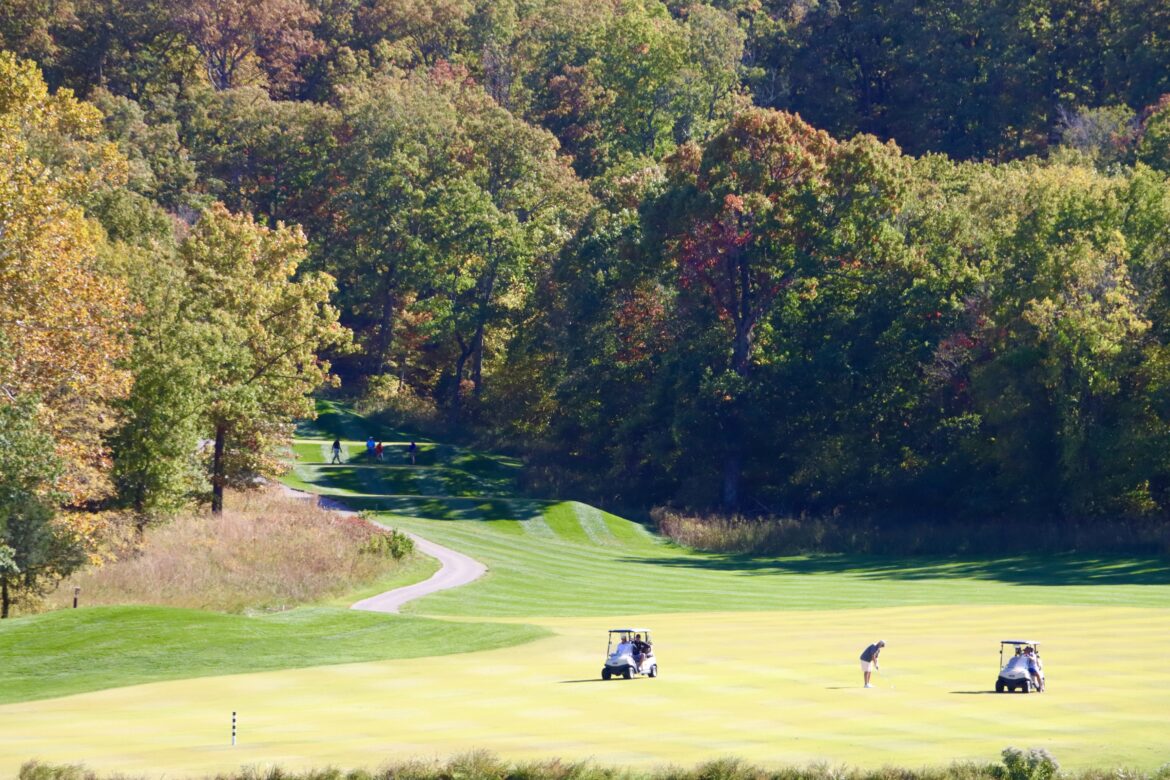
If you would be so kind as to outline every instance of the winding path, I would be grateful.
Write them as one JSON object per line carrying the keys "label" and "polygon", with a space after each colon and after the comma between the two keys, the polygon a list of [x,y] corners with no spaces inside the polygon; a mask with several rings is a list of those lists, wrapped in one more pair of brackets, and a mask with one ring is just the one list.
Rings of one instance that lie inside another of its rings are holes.
{"label": "winding path", "polygon": [[[385,592],[352,604],[351,609],[387,613],[398,613],[401,606],[409,602],[440,591],[457,587],[471,583],[485,574],[488,567],[473,558],[425,539],[412,533],[398,530],[412,539],[417,549],[439,561],[441,567],[428,580]],[[293,489],[286,486],[285,490],[291,495],[306,498],[316,498],[319,506],[327,510],[354,516],[358,515],[336,499]],[[389,526],[369,519],[373,524],[390,531]]]}

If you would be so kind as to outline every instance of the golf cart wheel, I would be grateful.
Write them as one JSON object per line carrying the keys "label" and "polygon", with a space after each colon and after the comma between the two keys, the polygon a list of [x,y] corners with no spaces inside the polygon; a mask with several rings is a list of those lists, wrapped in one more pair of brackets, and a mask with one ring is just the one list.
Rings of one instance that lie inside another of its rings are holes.
{"label": "golf cart wheel", "polygon": [[1001,693],[1005,692],[1005,687],[1004,683],[1002,679],[997,679],[995,686],[995,690],[997,693]]}
{"label": "golf cart wheel", "polygon": [[609,680],[611,677],[611,672],[609,668],[603,668],[602,673],[602,680]]}
{"label": "golf cart wheel", "polygon": [[1031,693],[1033,688],[1031,680],[1026,680],[1022,682],[1021,691],[1026,694]]}
{"label": "golf cart wheel", "polygon": [[632,666],[626,666],[623,672],[623,678],[629,680],[634,676],[634,670]]}
{"label": "golf cart wheel", "polygon": [[652,678],[656,678],[658,675],[658,668],[656,664],[653,664],[650,668],[648,675]]}

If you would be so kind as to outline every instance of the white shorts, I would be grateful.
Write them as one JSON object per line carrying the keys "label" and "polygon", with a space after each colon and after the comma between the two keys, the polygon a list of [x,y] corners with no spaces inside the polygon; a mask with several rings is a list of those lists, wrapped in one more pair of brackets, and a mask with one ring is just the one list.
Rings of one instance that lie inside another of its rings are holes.
{"label": "white shorts", "polygon": [[864,672],[873,672],[876,668],[876,663],[872,661],[865,661],[860,661],[861,669]]}

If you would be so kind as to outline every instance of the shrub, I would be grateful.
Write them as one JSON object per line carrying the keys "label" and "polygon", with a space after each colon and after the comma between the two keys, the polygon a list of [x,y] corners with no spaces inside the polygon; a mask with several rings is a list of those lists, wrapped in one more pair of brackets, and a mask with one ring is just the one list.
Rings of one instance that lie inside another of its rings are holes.
{"label": "shrub", "polygon": [[751,780],[760,776],[758,769],[746,764],[740,759],[732,757],[724,757],[707,762],[696,768],[694,775],[697,780]]}
{"label": "shrub", "polygon": [[360,548],[361,554],[384,558],[389,557],[399,561],[414,551],[414,542],[409,536],[395,529],[384,530],[377,528],[366,540]]}
{"label": "shrub", "polygon": [[96,780],[97,775],[81,766],[77,765],[49,765],[33,760],[23,764],[19,771],[18,780]]}
{"label": "shrub", "polygon": [[1005,780],[1053,780],[1059,773],[1059,765],[1053,756],[1043,748],[1031,748],[1025,751],[1011,746],[1002,750],[1003,770],[1001,777]]}
{"label": "shrub", "polygon": [[453,757],[445,769],[439,772],[438,777],[442,780],[505,780],[509,774],[509,766],[502,761],[492,752],[485,750],[475,750]]}

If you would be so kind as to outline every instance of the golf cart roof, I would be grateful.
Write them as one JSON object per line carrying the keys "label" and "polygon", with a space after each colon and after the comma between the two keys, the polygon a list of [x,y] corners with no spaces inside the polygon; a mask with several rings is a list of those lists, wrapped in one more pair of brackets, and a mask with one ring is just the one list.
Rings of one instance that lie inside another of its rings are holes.
{"label": "golf cart roof", "polygon": [[1001,640],[1000,643],[1010,645],[1035,645],[1040,644],[1033,640]]}
{"label": "golf cart roof", "polygon": [[650,629],[642,628],[615,628],[609,630],[609,633],[648,633]]}

